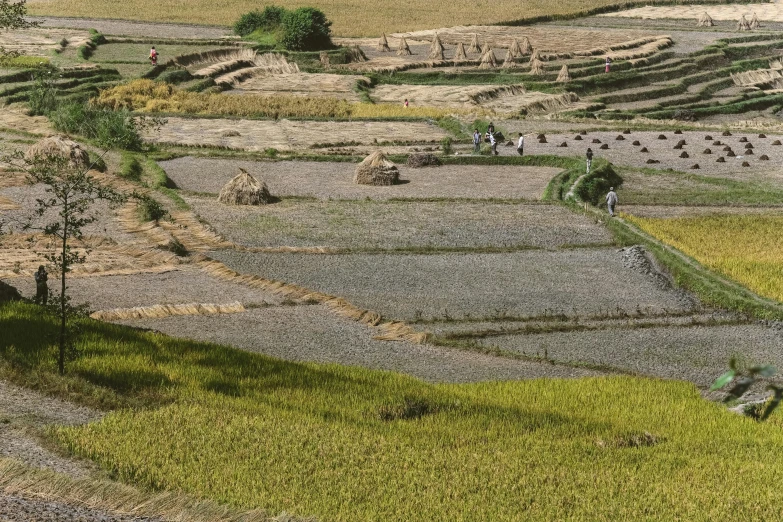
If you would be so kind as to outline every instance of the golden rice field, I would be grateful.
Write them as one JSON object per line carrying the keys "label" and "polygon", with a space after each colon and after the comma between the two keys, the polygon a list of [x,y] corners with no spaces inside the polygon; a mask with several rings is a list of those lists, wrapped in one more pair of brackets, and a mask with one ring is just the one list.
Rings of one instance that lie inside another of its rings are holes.
{"label": "golden rice field", "polygon": [[783,215],[716,215],[712,216],[673,218],[645,218],[625,216],[631,221],[647,232],[692,257],[705,266],[738,281],[760,295],[783,302]]}
{"label": "golden rice field", "polygon": [[[618,0],[566,0],[558,2],[543,0],[529,0],[522,2],[511,0],[496,0],[490,3],[471,0],[399,0],[395,2],[369,2],[365,0],[321,0],[315,3],[334,23],[332,29],[336,36],[379,36],[383,32],[390,33],[460,25],[492,24],[501,22],[548,15],[574,14],[596,8],[619,4]],[[35,15],[73,16],[89,18],[104,18],[223,25],[231,25],[241,14],[265,6],[253,0],[224,0],[218,3],[211,0],[130,0],[123,2],[112,2],[89,0],[28,0],[28,12]],[[274,4],[289,8],[295,8],[314,4],[303,0],[277,0]]]}
{"label": "golden rice field", "polygon": [[169,84],[142,79],[102,91],[93,102],[97,106],[114,109],[125,108],[140,112],[249,117],[370,119],[381,118],[440,118],[454,114],[483,115],[486,111],[479,109],[467,109],[424,107],[404,107],[400,104],[384,104],[352,103],[341,99],[326,97],[307,97],[281,94],[268,96],[248,94],[239,96],[214,93],[198,93],[181,90]]}

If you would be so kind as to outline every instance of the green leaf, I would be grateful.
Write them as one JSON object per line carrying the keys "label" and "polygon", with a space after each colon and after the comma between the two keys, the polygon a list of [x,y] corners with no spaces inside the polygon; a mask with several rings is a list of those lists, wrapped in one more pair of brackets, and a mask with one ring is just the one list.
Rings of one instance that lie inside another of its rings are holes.
{"label": "green leaf", "polygon": [[732,381],[736,375],[736,371],[732,369],[726,372],[719,377],[711,386],[710,391],[714,391],[724,387]]}

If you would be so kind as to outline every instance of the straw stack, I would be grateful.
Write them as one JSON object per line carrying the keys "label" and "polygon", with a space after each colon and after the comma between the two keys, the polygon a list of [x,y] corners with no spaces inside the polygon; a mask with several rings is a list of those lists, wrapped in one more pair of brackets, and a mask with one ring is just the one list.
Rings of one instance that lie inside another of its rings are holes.
{"label": "straw stack", "polygon": [[475,32],[473,36],[471,43],[468,49],[468,52],[473,53],[480,53],[481,51],[481,47],[479,43],[478,36]]}
{"label": "straw stack", "polygon": [[512,58],[516,58],[522,55],[522,51],[518,39],[514,38],[511,44],[508,49],[507,54],[511,56]]}
{"label": "straw stack", "polygon": [[467,57],[464,45],[461,41],[457,46],[454,58],[454,61],[466,61]]}
{"label": "straw stack", "polygon": [[754,12],[749,25],[750,29],[754,30],[759,28],[760,26],[760,22],[756,13]]}
{"label": "straw stack", "polygon": [[399,179],[399,172],[396,166],[390,161],[386,157],[383,152],[379,150],[370,155],[357,166],[355,175],[354,182],[358,184],[378,186],[389,186],[395,184]]}
{"label": "straw stack", "polygon": [[386,39],[385,33],[382,33],[382,35],[377,44],[376,50],[382,52],[390,52],[391,50],[388,44],[387,37]]}
{"label": "straw stack", "polygon": [[491,47],[487,44],[487,49],[482,56],[479,68],[484,69],[493,68],[497,67],[497,61],[493,51]]}
{"label": "straw stack", "polygon": [[571,79],[569,71],[567,65],[564,64],[562,67],[556,80],[558,82],[567,82],[571,81]]}
{"label": "straw stack", "polygon": [[272,202],[272,198],[265,183],[258,180],[251,175],[245,170],[240,168],[240,173],[225,185],[221,190],[218,197],[218,201],[225,204],[240,205],[264,205]]}
{"label": "straw stack", "polygon": [[69,168],[80,169],[88,166],[90,163],[88,152],[77,143],[64,136],[51,136],[41,140],[30,146],[26,152],[25,157],[28,161],[36,159],[45,160],[48,158],[62,158],[68,161]]}
{"label": "straw stack", "polygon": [[713,21],[713,20],[708,13],[704,12],[703,12],[701,16],[699,17],[697,25],[699,27],[712,27],[715,25]]}
{"label": "straw stack", "polygon": [[435,60],[444,60],[444,48],[442,43],[437,33],[436,33],[432,41],[429,54],[429,58]]}
{"label": "straw stack", "polygon": [[524,37],[522,41],[520,46],[521,54],[523,55],[527,55],[532,53],[533,52],[533,48],[528,38],[529,37]]}
{"label": "straw stack", "polygon": [[409,46],[406,41],[405,37],[401,37],[396,54],[399,56],[408,56],[412,54]]}
{"label": "straw stack", "polygon": [[749,23],[743,14],[737,24],[736,29],[740,31],[746,31],[750,30],[750,25]]}

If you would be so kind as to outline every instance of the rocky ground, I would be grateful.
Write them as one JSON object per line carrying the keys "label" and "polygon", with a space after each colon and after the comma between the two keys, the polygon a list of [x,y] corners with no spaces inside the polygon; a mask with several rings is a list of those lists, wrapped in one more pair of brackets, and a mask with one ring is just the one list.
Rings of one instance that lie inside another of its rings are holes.
{"label": "rocky ground", "polygon": [[540,199],[547,185],[560,169],[545,167],[537,167],[448,165],[437,167],[414,169],[398,166],[403,183],[387,187],[360,186],[353,182],[356,167],[355,163],[291,161],[269,162],[184,157],[159,163],[178,188],[191,192],[215,194],[243,168],[266,183],[272,195],[279,197],[295,196],[322,199],[366,199],[415,198],[526,199],[535,200]]}
{"label": "rocky ground", "polygon": [[0,522],[155,522],[159,520],[146,517],[136,517],[127,515],[113,514],[103,511],[84,507],[73,504],[14,495],[7,495],[0,493]]}

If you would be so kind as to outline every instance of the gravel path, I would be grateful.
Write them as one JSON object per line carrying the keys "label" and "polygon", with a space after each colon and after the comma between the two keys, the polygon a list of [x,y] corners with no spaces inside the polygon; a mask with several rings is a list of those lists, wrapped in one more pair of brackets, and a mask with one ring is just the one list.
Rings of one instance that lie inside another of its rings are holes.
{"label": "gravel path", "polygon": [[[199,270],[192,268],[184,268],[180,270],[154,274],[104,276],[72,279],[70,283],[70,293],[75,303],[89,302],[92,310],[102,310],[161,304],[209,303],[223,304],[238,301],[247,304],[279,304],[282,300],[273,294],[216,279]],[[23,296],[35,296],[35,285],[32,278],[19,278],[12,282]]]}
{"label": "gravel path", "polygon": [[387,187],[375,187],[359,185],[353,182],[356,164],[337,162],[282,161],[278,162],[228,160],[185,157],[159,163],[179,188],[194,192],[215,194],[243,168],[266,183],[273,196],[303,196],[321,199],[356,199],[423,198],[468,198],[473,199],[506,198],[539,200],[548,184],[561,170],[547,167],[483,166],[450,165],[433,168],[411,169],[400,165],[400,179],[409,182]]}
{"label": "gravel path", "polygon": [[34,498],[28,498],[0,493],[0,522],[152,522],[159,519],[112,514],[102,511],[65,503]]}
{"label": "gravel path", "polygon": [[243,349],[289,360],[354,365],[405,373],[432,382],[465,382],[552,377],[581,377],[601,374],[594,371],[502,358],[475,353],[400,342],[372,340],[373,330],[353,321],[337,317],[323,306],[304,306],[254,309],[244,313],[221,316],[175,317],[153,320],[133,321],[133,325],[155,329],[169,335],[228,344]]}
{"label": "gravel path", "polygon": [[397,255],[331,255],[263,254],[222,251],[211,254],[238,272],[258,274],[346,298],[356,306],[376,311],[388,318],[404,320],[449,316],[460,318],[469,314],[475,317],[487,317],[503,313],[515,316],[539,315],[547,311],[594,315],[617,310],[661,312],[665,310],[691,310],[693,303],[677,292],[661,288],[657,277],[625,267],[623,254],[615,249],[599,249],[579,249],[554,252],[536,251],[496,254]]}
{"label": "gravel path", "polygon": [[285,200],[277,204],[262,207],[228,206],[218,202],[213,198],[185,197],[198,215],[210,223],[220,234],[241,245],[256,247],[292,246],[301,247],[323,246],[338,249],[364,250],[369,249],[511,247],[557,248],[566,245],[586,245],[609,244],[612,239],[608,231],[586,216],[576,214],[561,206],[537,204],[529,205],[447,202],[304,202]]}
{"label": "gravel path", "polygon": [[[526,140],[525,151],[531,154],[551,154],[561,156],[576,156],[583,157],[587,148],[592,148],[595,156],[605,158],[616,164],[643,168],[668,169],[693,172],[700,175],[730,178],[740,180],[783,182],[783,174],[777,166],[783,162],[783,146],[770,145],[776,140],[783,140],[783,136],[770,134],[765,138],[758,138],[758,133],[744,133],[734,132],[732,136],[724,137],[720,131],[685,131],[681,134],[675,134],[671,131],[634,131],[630,134],[622,134],[618,131],[588,132],[581,140],[574,140],[575,134],[552,134],[546,136],[547,143],[540,143],[535,139]],[[738,141],[744,137],[753,145],[753,155],[744,155],[745,144]],[[501,156],[517,154],[513,147],[498,147]],[[722,148],[729,145],[737,156],[729,158]],[[682,149],[672,149],[682,139],[687,143]],[[657,159],[660,163],[648,164],[648,159]],[[697,170],[690,169],[693,164],[699,164],[701,168]],[[760,155],[768,155],[769,161],[760,160]],[[609,144],[609,150],[600,149],[602,144]],[[749,162],[750,167],[741,167],[743,161]],[[725,163],[715,162],[720,157],[724,157]],[[702,154],[708,147],[713,154]],[[679,157],[683,152],[687,152],[688,158]],[[644,146],[648,149],[647,153],[639,152]],[[523,129],[512,128],[513,134]],[[625,139],[620,141],[616,139],[619,134]],[[665,140],[658,139],[659,135],[667,136]],[[633,145],[633,141],[640,141],[640,146]],[[592,139],[598,139],[601,143],[592,143]],[[720,141],[723,145],[714,145],[714,141]],[[705,140],[705,136],[711,136],[713,140]],[[559,147],[565,141],[568,147]]]}
{"label": "gravel path", "polygon": [[514,335],[486,338],[479,343],[485,346],[494,346],[514,352],[531,354],[547,352],[549,358],[561,362],[581,362],[617,368],[665,378],[689,380],[703,387],[711,385],[715,378],[727,370],[729,359],[739,353],[747,363],[771,364],[779,368],[783,361],[783,355],[780,349],[783,344],[783,332],[759,325],[743,326],[707,326],[604,330],[592,332],[569,332],[529,335]]}
{"label": "gravel path", "polygon": [[32,20],[41,22],[43,27],[56,27],[90,29],[95,29],[105,35],[115,35],[175,39],[219,39],[232,34],[231,28],[197,25],[162,23],[138,22],[122,20],[74,18],[45,16],[47,17],[28,17]]}

